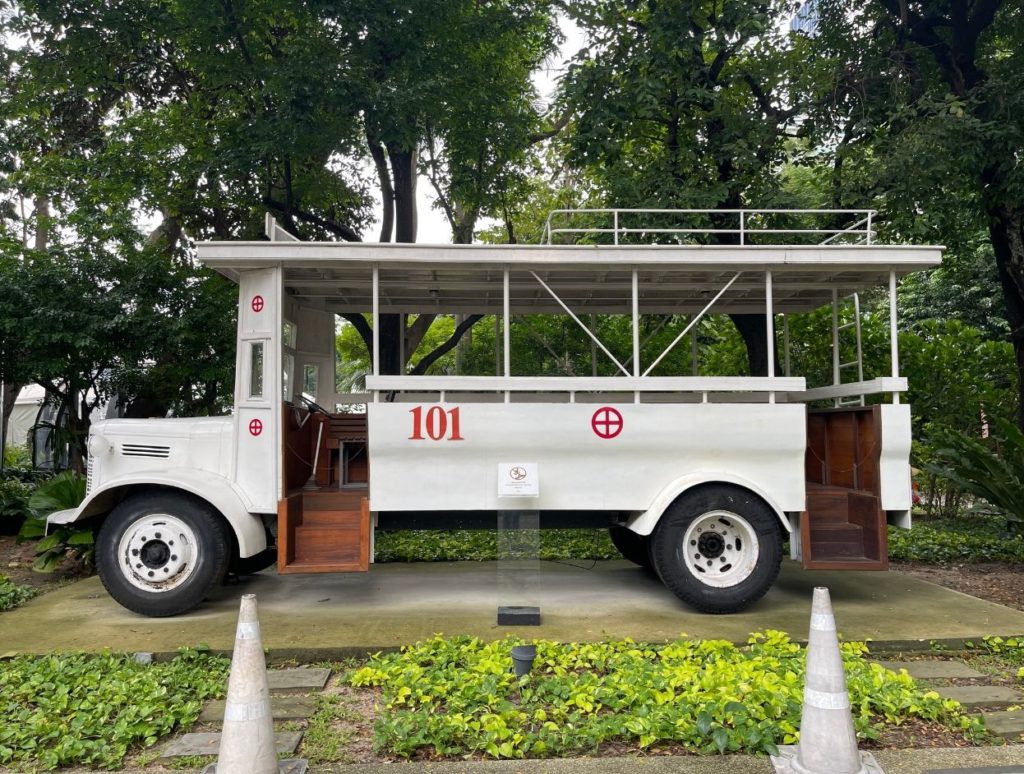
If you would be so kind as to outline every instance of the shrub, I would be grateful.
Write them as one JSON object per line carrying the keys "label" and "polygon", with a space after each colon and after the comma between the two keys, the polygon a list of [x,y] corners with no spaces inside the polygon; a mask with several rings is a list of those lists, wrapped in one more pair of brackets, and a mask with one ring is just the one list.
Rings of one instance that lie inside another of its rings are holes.
{"label": "shrub", "polygon": [[0,664],[0,763],[23,771],[22,766],[47,770],[74,765],[118,769],[131,748],[152,746],[158,738],[180,727],[189,727],[199,716],[203,700],[223,693],[229,663],[226,659],[192,651],[185,651],[170,662],[144,666],[125,654],[56,654],[44,657],[18,657]]}
{"label": "shrub", "polygon": [[1008,520],[1024,524],[1024,433],[1013,423],[998,417],[992,417],[990,421],[997,432],[985,441],[952,430],[938,434],[940,446],[935,453],[936,461],[926,466],[929,471],[942,476],[958,488],[987,502],[1004,513]]}
{"label": "shrub", "polygon": [[35,591],[31,586],[23,585],[18,585],[11,581],[6,575],[0,574],[0,611],[7,611],[18,607],[30,599],[35,595]]}
{"label": "shrub", "polygon": [[1024,535],[1006,535],[1005,520],[991,517],[976,516],[969,518],[916,524],[911,530],[889,528],[889,559],[896,561],[909,561],[929,563],[966,562],[1024,562]]}
{"label": "shrub", "polygon": [[34,489],[32,485],[18,478],[12,477],[0,478],[0,533],[5,535],[16,534],[24,521],[32,515],[29,505],[29,499]]}
{"label": "shrub", "polygon": [[[413,530],[409,531],[380,531],[375,533],[375,562],[492,561],[499,558],[498,533],[494,530]],[[622,558],[611,542],[605,529],[558,529],[540,531],[539,558],[546,560],[581,560]]]}
{"label": "shrub", "polygon": [[[744,648],[719,640],[680,640],[661,646],[641,645],[629,640],[587,644],[534,641],[538,653],[532,673],[520,680],[511,673],[510,649],[518,642],[512,638],[486,643],[470,637],[435,638],[391,654],[377,654],[363,667],[345,676],[350,685],[380,687],[380,705],[374,729],[378,749],[407,758],[422,750],[446,757],[480,754],[496,758],[540,757],[591,752],[608,743],[626,743],[645,748],[672,743],[697,752],[776,752],[776,744],[796,742],[801,709],[805,655],[801,647],[780,631],[752,634]],[[863,737],[876,738],[881,727],[918,717],[957,728],[980,733],[980,723],[965,716],[955,701],[941,699],[935,691],[919,689],[907,674],[896,674],[864,659],[868,649],[861,642],[842,645],[857,732]]]}
{"label": "shrub", "polygon": [[66,556],[70,555],[87,567],[92,565],[94,550],[94,536],[91,530],[77,528],[73,525],[56,526],[47,534],[46,516],[56,511],[76,507],[84,500],[86,489],[85,477],[72,471],[65,471],[50,479],[38,487],[28,501],[34,517],[27,519],[18,534],[19,542],[32,539],[39,539],[35,549],[37,556],[32,568],[40,572],[53,572]]}

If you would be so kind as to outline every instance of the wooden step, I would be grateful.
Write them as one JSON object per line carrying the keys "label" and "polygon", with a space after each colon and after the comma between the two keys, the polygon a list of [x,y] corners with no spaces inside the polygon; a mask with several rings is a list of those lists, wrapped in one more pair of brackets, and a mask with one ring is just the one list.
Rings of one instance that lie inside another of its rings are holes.
{"label": "wooden step", "polygon": [[365,572],[369,565],[370,519],[368,503],[363,492],[340,492],[335,490],[295,492],[279,504],[279,532],[278,572],[283,574],[321,572]]}
{"label": "wooden step", "polygon": [[345,564],[354,564],[359,561],[360,535],[358,521],[358,514],[353,514],[354,518],[352,526],[299,525],[295,530],[295,561],[322,564],[330,562]]}
{"label": "wooden step", "polygon": [[887,569],[887,554],[885,516],[877,496],[870,492],[842,487],[816,484],[809,484],[807,488],[806,510],[801,521],[801,542],[804,568],[809,569],[863,569],[880,570]]}

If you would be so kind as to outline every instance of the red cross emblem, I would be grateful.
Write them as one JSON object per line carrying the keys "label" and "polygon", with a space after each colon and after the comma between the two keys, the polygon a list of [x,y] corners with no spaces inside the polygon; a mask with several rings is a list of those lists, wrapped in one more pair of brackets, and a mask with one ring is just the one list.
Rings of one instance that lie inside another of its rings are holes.
{"label": "red cross emblem", "polygon": [[252,419],[249,424],[248,427],[250,434],[254,436],[258,436],[262,433],[263,427],[263,422],[259,419]]}
{"label": "red cross emblem", "polygon": [[254,312],[258,313],[262,311],[265,305],[264,299],[261,295],[257,295],[253,297],[251,303],[251,307]]}
{"label": "red cross emblem", "polygon": [[605,406],[596,410],[592,417],[591,424],[594,433],[599,437],[605,439],[610,439],[614,438],[620,434],[623,428],[623,418],[620,412],[616,408]]}

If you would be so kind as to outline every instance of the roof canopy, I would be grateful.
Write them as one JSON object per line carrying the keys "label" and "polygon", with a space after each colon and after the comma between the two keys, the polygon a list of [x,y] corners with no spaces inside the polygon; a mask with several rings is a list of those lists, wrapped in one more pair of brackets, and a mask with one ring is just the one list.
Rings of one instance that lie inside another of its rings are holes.
{"label": "roof canopy", "polygon": [[429,313],[500,313],[503,308],[505,270],[509,272],[510,311],[515,314],[556,313],[563,311],[552,292],[576,313],[631,313],[633,270],[638,274],[639,313],[690,314],[701,310],[739,273],[735,281],[710,310],[714,313],[756,313],[765,311],[766,272],[771,271],[774,312],[782,313],[806,312],[830,303],[834,289],[840,297],[888,284],[890,270],[900,276],[940,264],[941,247],[862,245],[730,246],[708,245],[605,245],[569,246],[374,244],[325,242],[264,241],[256,242],[207,242],[198,244],[199,261],[234,280],[247,269],[283,266],[285,291],[300,304],[335,312],[368,312],[372,309],[373,268],[379,269],[380,312]]}

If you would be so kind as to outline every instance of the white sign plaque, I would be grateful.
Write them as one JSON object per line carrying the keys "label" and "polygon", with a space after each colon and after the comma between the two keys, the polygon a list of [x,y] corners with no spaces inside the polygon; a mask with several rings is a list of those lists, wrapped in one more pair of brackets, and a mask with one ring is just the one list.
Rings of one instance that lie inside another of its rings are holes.
{"label": "white sign plaque", "polygon": [[538,464],[534,462],[516,462],[514,463],[498,463],[498,489],[497,493],[499,497],[539,497],[539,471]]}

